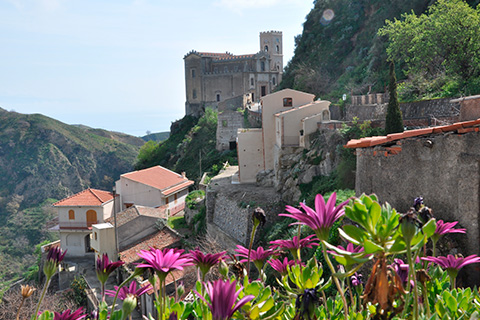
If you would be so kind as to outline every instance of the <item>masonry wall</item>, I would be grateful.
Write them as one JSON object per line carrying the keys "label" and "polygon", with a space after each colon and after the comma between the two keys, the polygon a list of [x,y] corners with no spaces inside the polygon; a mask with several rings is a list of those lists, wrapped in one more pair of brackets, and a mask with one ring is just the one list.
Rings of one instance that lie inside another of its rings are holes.
{"label": "masonry wall", "polygon": [[215,213],[213,217],[213,224],[220,227],[221,230],[240,243],[246,245],[249,239],[248,228],[250,215],[248,211],[253,209],[240,208],[236,202],[230,199],[223,194],[219,193],[216,197],[215,202]]}
{"label": "masonry wall", "polygon": [[218,115],[217,130],[216,136],[217,138],[216,149],[220,151],[230,149],[230,142],[234,142],[236,145],[237,131],[238,129],[243,127],[244,118],[242,113],[235,111],[228,110],[220,112]]}
{"label": "masonry wall", "polygon": [[[452,103],[450,98],[443,99],[438,99],[414,102],[406,103],[400,103],[400,107],[404,120],[413,119],[423,119],[451,117],[458,117],[460,113],[460,107],[459,103]],[[364,120],[385,119],[387,107],[389,105],[385,104],[364,105],[347,105],[345,108],[345,120],[350,121],[355,117],[362,121]],[[331,119],[335,119],[333,115]],[[335,118],[337,115],[335,112]]]}
{"label": "masonry wall", "polygon": [[[381,202],[388,202],[395,208],[401,212],[406,212],[412,204],[414,197],[423,196],[426,204],[433,209],[435,217],[447,221],[459,221],[459,226],[467,229],[467,235],[461,235],[454,238],[459,240],[459,250],[464,256],[480,253],[479,227],[480,147],[480,134],[476,132],[461,134],[444,134],[412,138],[401,141],[401,150],[398,154],[385,156],[385,147],[357,149],[356,194],[366,193],[377,193]],[[480,284],[479,273],[467,268],[471,283]],[[455,248],[449,253],[456,253]]]}
{"label": "masonry wall", "polygon": [[252,183],[256,182],[256,174],[260,171],[265,169],[264,164],[264,151],[262,141],[262,129],[240,129],[238,132],[238,145],[237,147],[239,167],[239,178],[241,183]]}

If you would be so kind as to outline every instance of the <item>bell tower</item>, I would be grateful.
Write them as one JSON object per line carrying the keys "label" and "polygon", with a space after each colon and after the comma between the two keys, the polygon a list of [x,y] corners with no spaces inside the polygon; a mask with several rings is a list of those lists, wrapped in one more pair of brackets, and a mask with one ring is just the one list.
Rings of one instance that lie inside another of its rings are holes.
{"label": "bell tower", "polygon": [[268,31],[266,32],[260,32],[260,51],[264,51],[264,52],[269,54],[271,58],[270,70],[279,72],[281,75],[283,72],[283,48],[282,31]]}

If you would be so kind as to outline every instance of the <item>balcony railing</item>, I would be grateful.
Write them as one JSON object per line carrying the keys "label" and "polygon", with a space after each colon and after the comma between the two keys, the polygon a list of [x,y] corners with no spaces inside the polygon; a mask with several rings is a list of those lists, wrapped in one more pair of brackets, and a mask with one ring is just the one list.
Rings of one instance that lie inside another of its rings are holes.
{"label": "balcony railing", "polygon": [[85,222],[65,221],[60,221],[59,224],[60,229],[91,229],[91,226],[98,223],[98,221],[92,222]]}

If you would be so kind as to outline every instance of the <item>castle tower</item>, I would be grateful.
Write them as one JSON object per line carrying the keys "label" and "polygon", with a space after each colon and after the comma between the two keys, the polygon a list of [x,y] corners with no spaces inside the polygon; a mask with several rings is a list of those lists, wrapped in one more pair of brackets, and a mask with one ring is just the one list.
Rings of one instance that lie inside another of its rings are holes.
{"label": "castle tower", "polygon": [[[266,32],[260,32],[260,50],[265,52],[270,55],[271,59],[270,71],[276,71],[280,73],[280,76],[283,72],[283,48],[282,31],[268,31]],[[279,83],[281,80],[279,78]]]}

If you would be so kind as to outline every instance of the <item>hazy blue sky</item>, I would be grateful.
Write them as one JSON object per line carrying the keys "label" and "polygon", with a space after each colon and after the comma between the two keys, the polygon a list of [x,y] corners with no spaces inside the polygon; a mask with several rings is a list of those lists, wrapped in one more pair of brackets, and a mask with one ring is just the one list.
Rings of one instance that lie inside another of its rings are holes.
{"label": "hazy blue sky", "polygon": [[302,25],[313,4],[312,0],[78,0],[0,0],[0,107],[22,113],[40,113],[70,124],[80,124],[142,136],[148,130],[153,132],[168,131],[172,121],[183,118],[185,98],[183,56],[191,50],[217,52],[229,51],[235,54],[256,53],[259,49],[259,31],[278,30],[283,32],[284,48],[284,65],[293,56],[294,37],[302,32]]}

